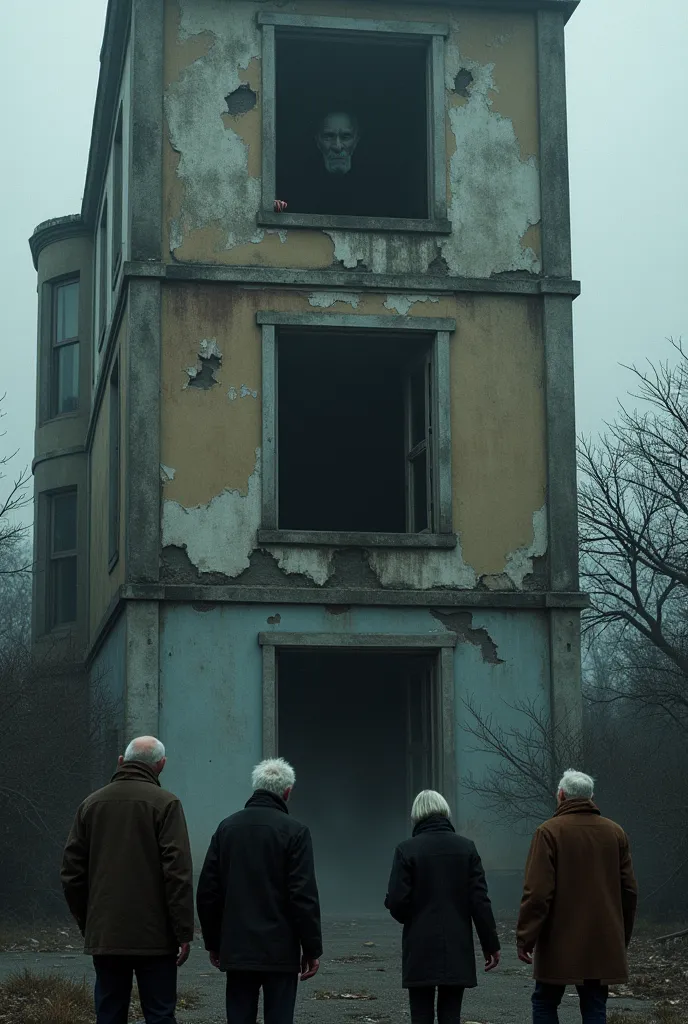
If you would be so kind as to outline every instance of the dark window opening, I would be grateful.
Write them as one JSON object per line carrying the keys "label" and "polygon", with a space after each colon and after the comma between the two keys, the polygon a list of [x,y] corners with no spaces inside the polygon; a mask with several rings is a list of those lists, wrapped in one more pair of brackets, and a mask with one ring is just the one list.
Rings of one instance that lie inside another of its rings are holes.
{"label": "dark window opening", "polygon": [[[305,34],[278,32],[276,43],[276,171],[277,199],[287,201],[289,213],[426,219],[428,214],[427,42],[392,38],[388,42],[312,32]],[[332,119],[327,115],[348,115]]]}
{"label": "dark window opening", "polygon": [[79,403],[79,280],[74,280],[54,285],[52,299],[52,338],[50,415],[55,416],[76,411]]}
{"label": "dark window opening", "polygon": [[109,411],[109,502],[108,519],[109,551],[108,555],[110,566],[116,560],[119,548],[120,502],[120,406],[119,365],[116,361],[110,376]]}
{"label": "dark window opening", "polygon": [[75,489],[51,495],[50,500],[48,560],[48,629],[76,622],[77,614],[77,493]]}
{"label": "dark window opening", "polygon": [[283,331],[278,334],[278,523],[279,529],[397,533],[426,531],[433,529],[431,426],[431,341],[423,335],[315,331]]}
{"label": "dark window opening", "polygon": [[120,108],[115,134],[113,148],[113,214],[112,237],[112,268],[113,282],[117,275],[122,257],[123,221],[123,123],[122,112]]}
{"label": "dark window opening", "polygon": [[[437,692],[436,656],[412,652],[398,653],[336,650],[316,651],[282,649],[277,651],[278,721],[278,752],[296,765],[297,781],[290,803],[295,817],[308,823],[312,832],[321,898],[325,914],[378,912],[385,891],[395,845],[410,835],[410,810],[414,797],[424,788],[441,789],[441,747]],[[385,779],[382,790],[376,780]]]}

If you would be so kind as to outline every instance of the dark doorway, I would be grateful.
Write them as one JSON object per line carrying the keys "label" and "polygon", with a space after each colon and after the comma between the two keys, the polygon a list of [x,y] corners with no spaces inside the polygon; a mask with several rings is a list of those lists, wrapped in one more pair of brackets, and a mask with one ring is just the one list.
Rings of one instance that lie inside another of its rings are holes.
{"label": "dark doorway", "polygon": [[[277,196],[288,203],[289,212],[357,216],[428,218],[427,87],[427,41],[392,37],[380,40],[353,33],[332,34],[287,31],[276,34],[276,170]],[[315,140],[327,114],[347,113],[357,125],[359,138],[348,174],[337,175],[328,174]]]}
{"label": "dark doorway", "polygon": [[439,786],[441,758],[435,656],[413,652],[397,653],[337,650],[278,650],[278,749],[295,766],[297,781],[291,804],[292,813],[312,830],[323,912],[329,914],[381,912],[395,845],[410,834],[410,810],[413,797],[420,789]]}

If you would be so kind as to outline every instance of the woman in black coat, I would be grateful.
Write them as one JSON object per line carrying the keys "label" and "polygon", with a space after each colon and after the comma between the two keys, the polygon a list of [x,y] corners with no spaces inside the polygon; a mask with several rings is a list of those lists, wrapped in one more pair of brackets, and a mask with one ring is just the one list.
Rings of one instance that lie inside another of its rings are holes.
{"label": "woman in black coat", "polygon": [[412,808],[413,836],[396,848],[385,904],[393,917],[404,925],[402,944],[402,986],[408,989],[412,1024],[431,1024],[435,1019],[435,993],[437,989],[437,1019],[440,1024],[459,1024],[464,989],[475,987],[477,983],[472,926],[474,922],[485,959],[485,970],[489,971],[498,966],[500,945],[481,861],[473,842],[456,834],[450,819],[450,809],[444,797],[435,791],[425,790],[416,797]]}

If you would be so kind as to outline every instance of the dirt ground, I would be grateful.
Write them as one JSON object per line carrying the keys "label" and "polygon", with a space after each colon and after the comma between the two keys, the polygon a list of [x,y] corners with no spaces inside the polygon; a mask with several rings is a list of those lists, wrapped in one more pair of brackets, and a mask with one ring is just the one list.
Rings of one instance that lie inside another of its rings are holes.
{"label": "dirt ground", "polygon": [[[324,922],[324,953],[319,974],[301,987],[295,1021],[299,1024],[387,1024],[409,1020],[407,1001],[400,982],[400,928],[388,918],[374,917],[352,921],[330,920]],[[515,954],[511,929],[502,925],[504,951],[501,968],[485,977],[479,960],[479,988],[465,993],[464,1021],[482,1024],[523,1024],[530,1019],[531,969],[520,964]],[[73,978],[93,980],[91,961],[80,953],[72,932],[52,929],[3,943],[7,950],[0,953],[0,983],[11,973],[27,968],[42,972],[63,972]],[[224,976],[212,969],[199,941],[195,942],[190,960],[180,972],[179,989],[196,991],[199,997],[196,1007],[178,1012],[178,1024],[221,1024],[226,1020],[223,1011]],[[654,1001],[629,997],[632,987],[610,1002],[610,1009],[623,1014],[619,1019],[632,1024],[644,1024]],[[643,996],[658,994],[664,984],[661,975],[669,973],[666,959],[647,965],[658,985],[651,984],[646,974]],[[580,1021],[575,990],[566,994],[560,1015],[562,1024]]]}

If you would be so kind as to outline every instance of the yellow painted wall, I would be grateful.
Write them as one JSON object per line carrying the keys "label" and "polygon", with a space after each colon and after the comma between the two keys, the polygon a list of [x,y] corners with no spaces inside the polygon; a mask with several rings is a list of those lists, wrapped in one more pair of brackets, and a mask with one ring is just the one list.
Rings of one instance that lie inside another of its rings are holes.
{"label": "yellow painted wall", "polygon": [[[438,302],[415,302],[409,316],[454,317],[458,327],[451,341],[451,415],[455,527],[460,536],[464,559],[480,575],[502,573],[507,555],[533,542],[533,514],[545,504],[546,472],[543,355],[538,299],[521,296],[437,296]],[[261,334],[255,318],[258,310],[390,315],[385,294],[360,295],[357,309],[341,301],[323,311],[310,304],[309,293],[242,289],[227,285],[165,284],[163,290],[162,416],[161,461],[173,470],[173,479],[164,484],[164,498],[187,508],[204,505],[227,488],[246,493],[261,442]],[[202,340],[214,340],[223,357],[217,374],[218,385],[206,390],[188,387],[187,367],[196,365]],[[229,390],[243,387],[258,395],[229,400]]]}
{"label": "yellow painted wall", "polygon": [[125,579],[125,504],[127,480],[126,473],[126,451],[124,441],[124,426],[126,422],[127,380],[127,316],[125,312],[118,334],[115,355],[119,358],[120,392],[120,475],[119,558],[112,570],[108,568],[109,543],[108,526],[109,494],[109,434],[110,394],[109,383],[105,388],[94,433],[91,457],[90,506],[90,634],[92,639],[113,598]]}

